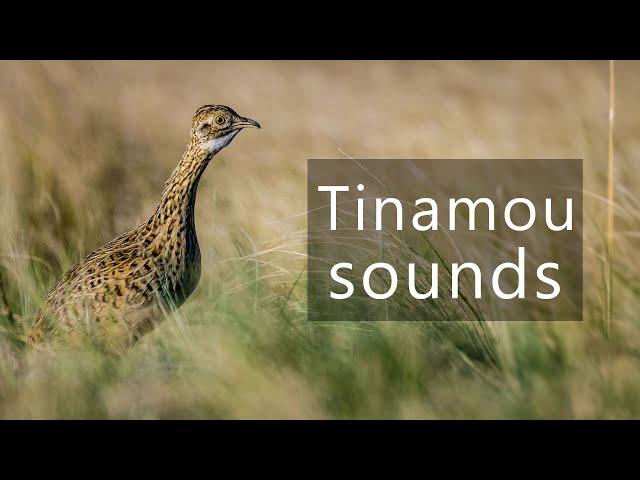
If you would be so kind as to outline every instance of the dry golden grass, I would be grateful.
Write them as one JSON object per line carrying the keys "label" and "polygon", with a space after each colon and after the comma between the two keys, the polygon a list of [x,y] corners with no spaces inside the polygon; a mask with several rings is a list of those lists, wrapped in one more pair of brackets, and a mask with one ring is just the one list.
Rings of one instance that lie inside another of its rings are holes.
{"label": "dry golden grass", "polygon": [[[121,359],[112,359],[90,349],[60,353],[55,362],[13,350],[10,340],[0,340],[0,417],[106,417],[115,418],[212,417],[230,418],[337,417],[638,417],[640,389],[640,261],[635,253],[640,215],[638,160],[640,156],[639,62],[616,62],[615,189],[615,249],[612,336],[605,335],[606,298],[602,275],[606,268],[608,123],[609,115],[609,72],[607,62],[128,62],[0,62],[0,266],[11,305],[28,319],[58,275],[84,254],[144,219],[154,208],[165,180],[181,156],[193,111],[203,103],[223,103],[261,122],[263,130],[241,134],[231,147],[220,154],[205,175],[198,194],[197,225],[203,256],[203,279],[197,291],[180,312]],[[416,336],[416,325],[310,325],[305,322],[303,292],[293,284],[303,271],[306,194],[306,158],[342,158],[341,150],[353,158],[584,158],[585,175],[585,318],[581,324],[491,324],[503,367],[499,374],[470,359],[453,343],[431,337],[427,328]],[[7,358],[18,355],[23,369],[14,373]]]}

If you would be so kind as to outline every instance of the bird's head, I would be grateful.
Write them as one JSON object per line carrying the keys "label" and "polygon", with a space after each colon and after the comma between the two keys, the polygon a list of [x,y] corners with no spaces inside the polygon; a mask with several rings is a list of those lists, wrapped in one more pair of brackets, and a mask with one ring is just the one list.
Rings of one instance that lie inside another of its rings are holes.
{"label": "bird's head", "polygon": [[229,144],[241,129],[248,127],[260,128],[260,125],[254,120],[240,116],[232,108],[222,105],[204,105],[197,110],[193,118],[191,134],[191,141],[199,148],[212,154],[216,153]]}

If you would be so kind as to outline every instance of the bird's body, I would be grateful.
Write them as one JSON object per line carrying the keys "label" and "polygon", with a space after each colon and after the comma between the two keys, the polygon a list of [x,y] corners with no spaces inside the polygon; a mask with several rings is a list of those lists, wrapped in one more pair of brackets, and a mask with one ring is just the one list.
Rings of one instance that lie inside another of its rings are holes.
{"label": "bird's body", "polygon": [[179,307],[195,289],[200,277],[200,251],[196,234],[194,212],[197,188],[201,177],[213,156],[232,141],[240,129],[251,126],[260,128],[255,121],[241,117],[228,107],[209,105],[199,108],[194,117],[190,140],[183,157],[167,182],[160,201],[153,215],[144,223],[120,236],[90,254],[64,274],[47,297],[44,308],[37,314],[27,340],[28,344],[40,344],[51,338],[67,338],[71,336],[89,334],[110,349],[120,351],[134,343],[163,318],[163,313]]}

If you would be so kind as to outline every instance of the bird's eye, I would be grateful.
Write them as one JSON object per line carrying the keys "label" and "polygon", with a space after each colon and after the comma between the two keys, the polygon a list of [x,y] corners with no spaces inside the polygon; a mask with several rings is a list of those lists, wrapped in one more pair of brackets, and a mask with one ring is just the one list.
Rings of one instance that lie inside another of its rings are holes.
{"label": "bird's eye", "polygon": [[220,115],[215,118],[216,125],[224,125],[226,121],[225,117],[222,115]]}

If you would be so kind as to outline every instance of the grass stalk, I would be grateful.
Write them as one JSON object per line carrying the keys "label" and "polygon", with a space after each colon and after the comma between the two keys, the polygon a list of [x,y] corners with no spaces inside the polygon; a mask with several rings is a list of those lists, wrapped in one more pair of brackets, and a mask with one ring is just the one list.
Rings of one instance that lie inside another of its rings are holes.
{"label": "grass stalk", "polygon": [[608,156],[607,189],[607,221],[606,256],[607,260],[606,265],[606,306],[605,329],[607,335],[610,339],[612,335],[613,303],[613,292],[612,263],[614,259],[614,215],[613,211],[614,203],[614,142],[615,100],[615,64],[614,60],[609,60],[609,101]]}
{"label": "grass stalk", "polygon": [[0,269],[0,315],[8,319],[12,324],[16,324],[16,316],[9,304],[4,286],[2,271]]}

